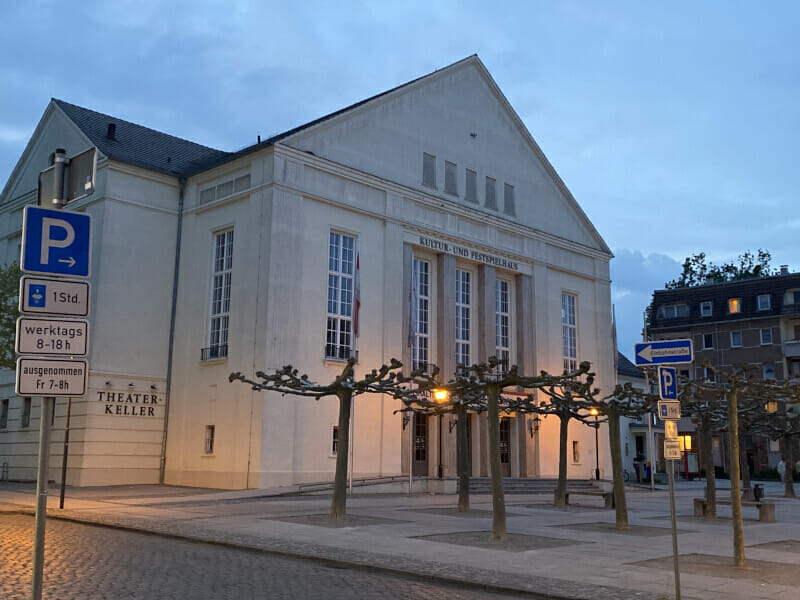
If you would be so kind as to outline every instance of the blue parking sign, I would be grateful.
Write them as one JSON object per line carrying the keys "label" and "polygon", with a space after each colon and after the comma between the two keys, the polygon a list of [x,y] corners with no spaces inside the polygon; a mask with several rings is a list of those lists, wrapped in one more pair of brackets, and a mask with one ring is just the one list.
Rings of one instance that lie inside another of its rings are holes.
{"label": "blue parking sign", "polygon": [[59,275],[86,278],[90,273],[91,235],[91,217],[87,214],[43,208],[34,206],[26,206],[23,218],[22,262],[21,267],[22,272],[49,275]]}
{"label": "blue parking sign", "polygon": [[675,368],[669,367],[659,367],[659,384],[660,398],[664,400],[677,400],[678,398],[677,372]]}

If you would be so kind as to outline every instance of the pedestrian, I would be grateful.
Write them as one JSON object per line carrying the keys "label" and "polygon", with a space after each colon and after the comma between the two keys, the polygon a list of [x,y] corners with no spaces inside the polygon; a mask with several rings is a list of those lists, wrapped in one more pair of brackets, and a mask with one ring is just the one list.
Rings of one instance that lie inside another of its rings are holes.
{"label": "pedestrian", "polygon": [[784,481],[785,477],[786,469],[786,465],[785,460],[781,459],[778,464],[777,467],[777,471],[780,477],[780,481]]}

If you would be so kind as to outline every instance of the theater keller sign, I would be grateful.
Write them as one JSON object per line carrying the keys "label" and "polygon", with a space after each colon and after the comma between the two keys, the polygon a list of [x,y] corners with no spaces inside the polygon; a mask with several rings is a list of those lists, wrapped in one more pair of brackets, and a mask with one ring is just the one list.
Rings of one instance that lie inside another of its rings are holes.
{"label": "theater keller sign", "polygon": [[105,402],[104,409],[104,414],[108,415],[156,417],[155,409],[163,400],[159,399],[156,394],[148,394],[129,392],[116,392],[110,391],[108,392],[98,391],[98,401]]}

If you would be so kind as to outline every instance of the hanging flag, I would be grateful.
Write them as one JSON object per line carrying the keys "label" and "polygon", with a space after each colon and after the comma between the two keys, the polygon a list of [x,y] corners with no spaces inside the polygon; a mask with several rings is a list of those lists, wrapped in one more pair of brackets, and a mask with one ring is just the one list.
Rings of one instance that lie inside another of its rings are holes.
{"label": "hanging flag", "polygon": [[360,298],[360,253],[357,248],[356,255],[356,262],[354,282],[354,336],[359,337],[359,315],[361,303]]}

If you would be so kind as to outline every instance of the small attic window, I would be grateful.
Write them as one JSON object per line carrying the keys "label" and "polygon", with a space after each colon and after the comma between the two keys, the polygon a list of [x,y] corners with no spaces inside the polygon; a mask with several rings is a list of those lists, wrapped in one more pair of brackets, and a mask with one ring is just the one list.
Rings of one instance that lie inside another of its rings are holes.
{"label": "small attic window", "polygon": [[506,183],[504,186],[504,214],[511,216],[516,216],[515,205],[514,186]]}
{"label": "small attic window", "polygon": [[466,169],[465,199],[469,202],[476,203],[478,202],[477,197],[477,174],[474,170]]}
{"label": "small attic window", "polygon": [[457,165],[451,162],[445,161],[445,193],[454,195],[458,195],[456,176],[457,176]]}
{"label": "small attic window", "polygon": [[423,153],[423,165],[422,184],[428,187],[434,188],[436,187],[435,174],[435,167],[436,159],[435,155]]}
{"label": "small attic window", "polygon": [[107,139],[112,140],[116,140],[116,124],[114,123],[108,123],[107,128]]}
{"label": "small attic window", "polygon": [[496,180],[490,177],[486,177],[485,190],[485,208],[492,210],[497,210],[496,191]]}

